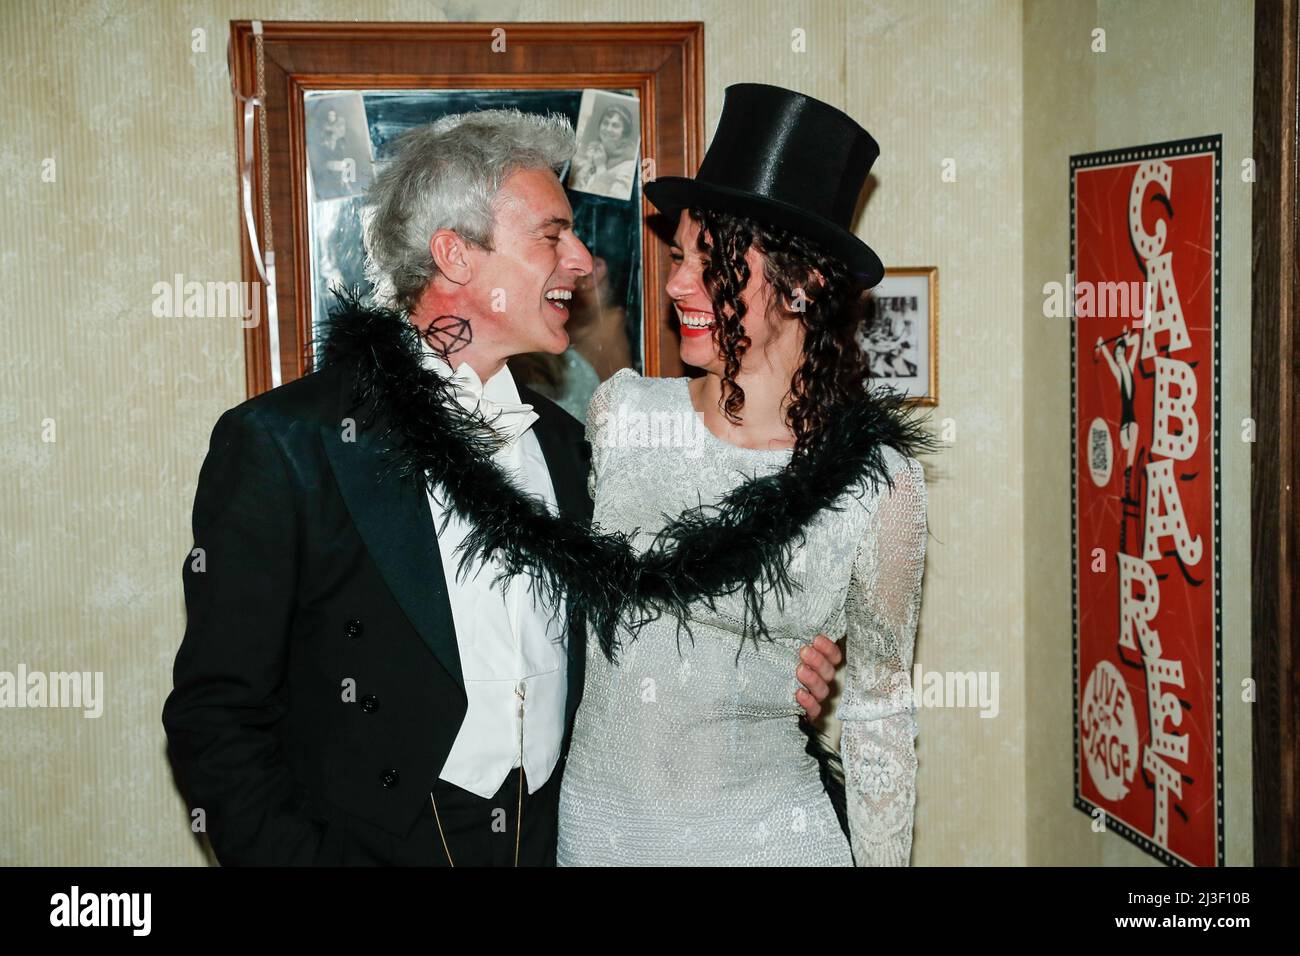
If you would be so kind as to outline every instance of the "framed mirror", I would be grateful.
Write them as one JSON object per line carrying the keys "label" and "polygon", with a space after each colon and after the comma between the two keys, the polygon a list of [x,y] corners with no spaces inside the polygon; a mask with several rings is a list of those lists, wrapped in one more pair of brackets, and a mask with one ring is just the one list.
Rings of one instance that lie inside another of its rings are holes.
{"label": "framed mirror", "polygon": [[[361,238],[364,195],[396,135],[449,113],[500,107],[565,114],[578,132],[579,150],[561,176],[575,213],[576,230],[598,261],[594,275],[570,321],[572,348],[563,356],[523,356],[511,361],[512,373],[582,418],[594,385],[625,365],[650,376],[683,374],[663,292],[669,266],[666,247],[647,228],[643,180],[659,175],[690,175],[703,155],[702,23],[608,24],[282,23],[232,22],[231,51],[242,189],[243,278],[260,290],[263,321],[246,330],[246,379],[250,397],[315,368],[314,334],[326,312],[331,284],[367,287]],[[269,298],[255,246],[274,290]]]}

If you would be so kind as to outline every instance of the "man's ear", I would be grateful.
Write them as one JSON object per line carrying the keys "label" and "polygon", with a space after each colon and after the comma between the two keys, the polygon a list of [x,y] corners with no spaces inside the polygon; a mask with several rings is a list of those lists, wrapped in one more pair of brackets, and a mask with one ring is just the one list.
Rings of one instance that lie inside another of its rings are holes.
{"label": "man's ear", "polygon": [[454,231],[447,229],[440,229],[431,236],[429,246],[432,259],[440,274],[457,285],[465,285],[473,276],[473,266],[470,259],[468,243]]}

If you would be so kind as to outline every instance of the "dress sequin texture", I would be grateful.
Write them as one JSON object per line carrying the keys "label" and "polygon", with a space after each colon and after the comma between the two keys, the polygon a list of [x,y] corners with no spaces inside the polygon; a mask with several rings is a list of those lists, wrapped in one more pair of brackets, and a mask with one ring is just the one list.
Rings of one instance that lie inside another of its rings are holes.
{"label": "dress sequin texture", "polygon": [[[842,496],[843,511],[822,510],[792,562],[792,576],[801,586],[779,609],[770,595],[763,608],[772,641],[741,641],[742,602],[739,594],[692,607],[692,642],[666,614],[623,645],[617,666],[607,662],[594,638],[588,640],[585,688],[560,793],[558,861],[560,865],[852,865],[907,865],[911,852],[916,763],[911,671],[926,543],[926,491],[921,463],[887,447],[884,455],[894,484]],[[625,368],[598,387],[588,412],[587,437],[594,451],[589,487],[599,528],[633,533],[635,546],[644,550],[665,519],[699,503],[712,504],[749,476],[775,473],[790,460],[789,450],[745,450],[711,434],[693,408],[686,379],[645,378]],[[848,636],[839,707],[853,858],[798,725],[796,650],[818,632]]]}

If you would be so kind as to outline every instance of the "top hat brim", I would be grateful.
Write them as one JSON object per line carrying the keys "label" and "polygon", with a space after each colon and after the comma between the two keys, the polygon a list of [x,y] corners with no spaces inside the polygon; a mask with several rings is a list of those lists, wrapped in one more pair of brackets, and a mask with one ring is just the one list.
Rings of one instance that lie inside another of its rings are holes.
{"label": "top hat brim", "polygon": [[874,250],[852,233],[823,217],[785,202],[740,190],[683,177],[660,177],[644,185],[645,195],[659,211],[676,220],[682,209],[694,206],[740,215],[783,228],[818,243],[829,253],[839,258],[870,288],[878,284],[884,277],[884,266]]}

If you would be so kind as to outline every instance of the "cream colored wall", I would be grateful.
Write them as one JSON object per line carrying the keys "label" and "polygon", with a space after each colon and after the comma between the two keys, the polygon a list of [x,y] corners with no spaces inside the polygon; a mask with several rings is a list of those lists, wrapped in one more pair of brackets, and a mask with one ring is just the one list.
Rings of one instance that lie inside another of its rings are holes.
{"label": "cream colored wall", "polygon": [[[184,619],[179,570],[189,546],[188,510],[209,430],[221,410],[243,399],[241,334],[233,322],[153,319],[151,285],[180,271],[192,279],[239,279],[232,117],[224,56],[229,19],[430,19],[440,7],[429,2],[238,2],[47,4],[29,0],[2,6],[0,32],[5,97],[0,98],[5,241],[0,263],[8,350],[0,408],[6,500],[0,669],[103,670],[109,703],[97,721],[58,711],[11,711],[0,714],[0,862],[31,864],[201,863],[166,762],[159,716]],[[840,105],[870,128],[882,145],[875,190],[859,228],[891,265],[940,265],[941,404],[935,418],[952,418],[957,441],[931,464],[929,560],[918,659],[926,669],[999,671],[1002,714],[989,721],[970,711],[922,710],[915,864],[1018,864],[1028,860],[1027,797],[1032,792],[1025,762],[1025,492],[1024,370],[1057,360],[1044,343],[1023,344],[1023,225],[1022,6],[1016,0],[740,3],[541,1],[529,3],[444,4],[447,19],[591,21],[641,19],[706,20],[707,133],[715,126],[725,84],[745,79],[785,84]],[[1057,161],[1045,201],[1056,201],[1064,180],[1064,160]],[[1035,554],[1059,564],[1066,552],[1043,545],[1034,531]],[[208,52],[189,53],[193,28],[207,29]],[[58,182],[40,182],[40,162],[56,157]],[[794,28],[807,30],[807,53],[789,49]],[[57,443],[39,441],[46,417],[57,422]],[[1043,438],[1059,444],[1064,418],[1057,415]],[[1079,824],[1069,816],[1050,818],[1059,832]],[[956,181],[940,178],[945,159],[955,163]],[[1060,247],[1065,234],[1048,229],[1048,246]],[[1055,402],[1061,381],[1040,381]]]}
{"label": "cream colored wall", "polygon": [[[1240,165],[1251,149],[1253,6],[1250,0],[1143,0],[1027,0],[1024,24],[1025,152],[1024,175],[1025,308],[1023,334],[1025,417],[1025,513],[1050,517],[1028,522],[1025,537],[1028,713],[1028,804],[1029,862],[1033,864],[1160,865],[1118,835],[1092,833],[1089,817],[1072,808],[1070,449],[1069,327],[1064,320],[1042,317],[1043,283],[1062,282],[1069,267],[1068,156],[1073,154],[1222,132],[1222,571],[1224,656],[1225,850],[1229,866],[1252,863],[1250,706],[1240,700],[1241,680],[1250,673],[1250,446],[1240,441],[1240,421],[1250,414],[1250,186],[1240,181]],[[1106,30],[1106,53],[1090,53],[1091,30]]]}
{"label": "cream colored wall", "polygon": [[[883,151],[873,173],[878,179],[858,231],[877,246],[886,265],[939,265],[939,402],[932,421],[952,420],[955,441],[945,452],[928,460],[930,537],[916,660],[924,670],[999,673],[999,715],[983,719],[975,709],[922,709],[919,714],[919,773],[913,865],[1015,865],[1026,858],[1023,661],[1024,564],[1019,542],[1023,535],[1022,361],[1018,346],[1023,296],[1017,277],[1022,267],[1022,162],[1021,19],[1019,3],[900,2],[856,4],[847,24],[852,53],[847,70],[848,110],[874,133]],[[948,160],[956,181],[941,176]]]}

